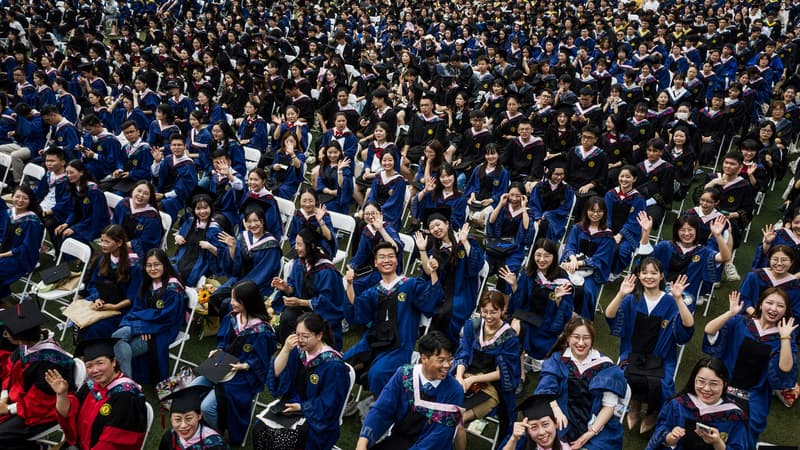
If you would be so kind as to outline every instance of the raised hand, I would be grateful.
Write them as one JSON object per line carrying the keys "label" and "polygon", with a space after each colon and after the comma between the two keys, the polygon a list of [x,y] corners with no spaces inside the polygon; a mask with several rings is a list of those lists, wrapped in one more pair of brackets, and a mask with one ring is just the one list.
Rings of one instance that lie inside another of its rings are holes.
{"label": "raised hand", "polygon": [[651,217],[644,211],[640,211],[637,217],[637,221],[640,225],[644,233],[646,230],[648,234],[652,229],[653,225],[653,221]]}
{"label": "raised hand", "polygon": [[729,311],[733,317],[739,314],[743,308],[743,303],[740,299],[740,293],[736,290],[734,290],[729,293]]}
{"label": "raised hand", "polygon": [[790,338],[794,332],[800,325],[795,325],[795,321],[793,317],[785,318],[784,316],[778,324],[777,327],[781,338]]}
{"label": "raised hand", "polygon": [[437,183],[437,179],[433,177],[431,177],[426,181],[424,191],[427,192],[432,192],[435,190]]}
{"label": "raised hand", "polygon": [[428,239],[426,235],[420,231],[418,231],[414,234],[414,238],[417,249],[421,252],[423,252],[427,250],[428,243]]}
{"label": "raised hand", "polygon": [[636,275],[630,274],[624,278],[619,287],[619,292],[624,295],[631,294],[635,290],[636,286]]}
{"label": "raised hand", "polygon": [[349,168],[351,163],[351,161],[348,157],[344,157],[338,164],[337,168],[339,169],[337,170],[341,170],[345,168]]}
{"label": "raised hand", "polygon": [[69,385],[67,381],[63,378],[59,372],[53,369],[45,371],[45,380],[49,385],[56,395],[63,395],[67,393],[69,389]]}
{"label": "raised hand", "polygon": [[469,223],[465,223],[458,232],[457,236],[457,240],[462,243],[466,243],[468,240],[469,235],[470,227]]}
{"label": "raised hand", "polygon": [[554,291],[554,294],[557,299],[560,299],[565,296],[570,294],[572,291],[572,285],[567,283],[565,283],[557,286]]}
{"label": "raised hand", "polygon": [[676,298],[681,297],[684,291],[688,284],[688,279],[686,275],[682,274],[677,277],[675,281],[670,282],[670,292],[672,296]]}
{"label": "raised hand", "polygon": [[710,230],[713,235],[717,235],[721,234],[724,230],[728,222],[728,218],[723,215],[721,215],[711,222],[710,226]]}
{"label": "raised hand", "polygon": [[505,267],[500,268],[498,272],[498,276],[506,282],[512,289],[512,291],[516,291],[518,284],[517,277],[515,273],[510,270],[508,266],[503,266]]}
{"label": "raised hand", "polygon": [[315,217],[317,221],[317,223],[322,224],[325,216],[327,213],[327,208],[325,204],[321,204],[315,211]]}
{"label": "raised hand", "polygon": [[772,243],[776,236],[775,229],[773,224],[767,224],[762,230],[763,238],[763,242],[768,245]]}

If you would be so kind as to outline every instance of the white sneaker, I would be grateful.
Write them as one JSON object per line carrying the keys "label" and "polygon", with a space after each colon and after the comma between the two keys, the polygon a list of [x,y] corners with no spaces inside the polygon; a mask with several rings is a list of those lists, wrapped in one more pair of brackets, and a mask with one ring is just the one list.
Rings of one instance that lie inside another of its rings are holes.
{"label": "white sneaker", "polygon": [[731,262],[727,262],[729,263],[725,263],[724,271],[727,281],[740,281],[741,277],[738,272],[736,266]]}

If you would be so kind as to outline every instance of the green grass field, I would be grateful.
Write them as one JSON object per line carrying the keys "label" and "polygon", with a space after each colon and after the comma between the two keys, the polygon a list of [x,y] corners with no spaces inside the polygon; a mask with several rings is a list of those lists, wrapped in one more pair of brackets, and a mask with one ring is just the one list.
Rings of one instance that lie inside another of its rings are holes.
{"label": "green grass field", "polygon": [[[694,337],[687,347],[680,366],[676,382],[678,389],[684,385],[690,369],[701,353],[702,329],[708,321],[727,309],[727,293],[737,287],[738,283],[723,282],[721,288],[715,291],[714,298],[707,317],[703,317],[701,306],[695,315],[696,325]],[[762,441],[784,445],[800,445],[800,437],[796,431],[800,407],[785,408],[777,399],[773,399],[767,430],[761,437]],[[760,215],[755,216],[748,242],[739,249],[736,256],[736,264],[742,277],[749,269],[755,247],[761,239],[761,227],[768,223],[774,223],[779,217],[777,210],[785,182],[767,197]],[[210,348],[214,346],[215,338],[207,336],[200,340],[201,328],[195,323],[192,327],[192,338],[184,351],[184,359],[198,363],[204,360]],[[610,336],[607,323],[598,316],[596,323],[598,338],[595,346],[613,359],[617,358],[619,344],[617,339]],[[350,449],[354,448],[361,424],[358,415],[345,419],[338,445],[341,449]],[[145,449],[156,449],[164,430],[162,423],[168,426],[169,418],[156,407],[156,416]],[[644,448],[649,437],[626,431],[623,442],[619,448],[627,450],[640,450]],[[468,449],[489,449],[491,445],[471,435],[468,441]],[[617,282],[607,286],[601,299],[602,306],[608,304],[616,290]],[[530,395],[535,387],[538,375],[529,376],[524,395]],[[351,330],[345,337],[345,347],[353,344],[358,338],[357,330]],[[155,405],[157,401],[153,386],[146,386],[145,391],[150,402]],[[662,235],[669,235],[674,216],[668,216]],[[63,344],[68,351],[73,350],[69,332]],[[266,392],[261,395],[260,401],[265,402],[269,400],[269,396]],[[47,325],[54,330],[55,324],[51,321]],[[339,413],[331,410],[331,416]],[[55,313],[55,308],[47,308]],[[245,448],[251,448],[250,442]]]}

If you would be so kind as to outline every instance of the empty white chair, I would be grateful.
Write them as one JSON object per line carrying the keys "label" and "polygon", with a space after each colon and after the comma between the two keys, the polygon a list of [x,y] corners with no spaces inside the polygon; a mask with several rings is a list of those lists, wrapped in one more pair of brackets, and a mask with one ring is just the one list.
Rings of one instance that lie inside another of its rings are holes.
{"label": "empty white chair", "polygon": [[347,239],[344,250],[338,249],[332,263],[335,265],[339,265],[340,270],[343,270],[346,260],[352,249],[353,235],[355,233],[356,223],[355,219],[351,216],[330,211],[329,213],[333,226],[336,231],[337,242],[341,232],[347,234]]}
{"label": "empty white chair", "polygon": [[[185,325],[184,330],[179,332],[175,339],[169,346],[170,351],[169,358],[175,360],[175,364],[173,368],[172,375],[175,375],[180,364],[184,363],[194,367],[198,365],[187,360],[182,359],[182,355],[186,342],[190,340],[190,327],[194,320],[195,311],[198,304],[198,293],[196,289],[188,286],[185,290],[188,302],[189,313],[189,317]],[[177,354],[171,351],[177,347],[178,349]]]}
{"label": "empty white chair", "polygon": [[[50,313],[46,309],[48,301],[55,301],[63,306],[67,306],[78,298],[78,292],[83,289],[84,279],[92,252],[90,246],[72,238],[68,238],[62,244],[61,251],[56,262],[56,266],[61,263],[65,255],[73,257],[81,262],[81,269],[77,286],[73,289],[54,289],[47,292],[39,292],[38,296],[42,302],[41,307],[42,312],[55,320],[61,324],[66,324],[66,320],[55,314]],[[64,335],[62,331],[62,340]],[[67,330],[65,325],[64,330]]]}

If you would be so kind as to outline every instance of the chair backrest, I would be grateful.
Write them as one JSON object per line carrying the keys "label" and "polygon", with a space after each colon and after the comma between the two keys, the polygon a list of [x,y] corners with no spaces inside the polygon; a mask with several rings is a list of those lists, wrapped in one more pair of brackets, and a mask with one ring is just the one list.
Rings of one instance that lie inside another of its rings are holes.
{"label": "chair backrest", "polygon": [[329,212],[330,218],[338,239],[339,232],[347,233],[347,241],[344,250],[347,255],[350,254],[353,237],[354,231],[355,233],[356,223],[354,217],[347,215],[330,211]]}
{"label": "chair backrest", "polygon": [[86,380],[87,374],[87,370],[85,364],[83,360],[79,358],[74,358],[74,382],[77,390],[83,385]]}
{"label": "chair backrest", "polygon": [[626,393],[624,398],[620,399],[618,406],[621,410],[619,414],[619,419],[620,423],[622,423],[626,414],[628,413],[632,394],[632,391],[629,385],[626,385]]}
{"label": "chair backrest", "polygon": [[[352,390],[355,384],[356,374],[354,368],[349,364],[345,363],[345,364],[349,370],[349,385],[347,394],[346,399],[349,399]],[[346,409],[347,401],[345,401],[340,412],[339,417],[339,423],[340,427],[343,423],[343,419],[344,415]]]}
{"label": "chair backrest", "polygon": [[295,260],[291,259],[288,259],[284,264],[282,268],[283,270],[282,278],[285,280],[287,279],[292,270],[293,266]]}
{"label": "chair backrest", "polygon": [[1,182],[5,183],[8,178],[9,174],[11,171],[12,159],[10,155],[11,154],[0,152],[0,167],[4,167]]}
{"label": "chair backrest", "polygon": [[479,302],[483,291],[485,287],[489,272],[489,264],[485,261],[483,266],[480,271],[478,277],[479,284],[478,297],[477,299]]}
{"label": "chair backrest", "polygon": [[28,163],[24,166],[21,180],[21,184],[26,182],[32,185],[34,179],[37,182],[41,180],[45,176],[46,170],[45,168],[37,164],[33,163]]}
{"label": "chair backrest", "polygon": [[91,256],[91,247],[73,238],[68,238],[62,243],[61,252],[59,255],[57,263],[60,263],[64,255],[69,255],[81,261],[84,265],[84,273],[86,269],[85,266],[88,263]]}
{"label": "chair backrest", "polygon": [[119,195],[105,190],[104,194],[107,204],[108,208],[113,211],[117,204],[123,200],[123,197]]}
{"label": "chair backrest", "polygon": [[243,146],[246,165],[248,171],[254,169],[257,165],[261,157],[261,153],[258,149],[251,147]]}
{"label": "chair backrest", "polygon": [[167,250],[168,239],[172,225],[172,219],[170,215],[164,212],[159,212],[161,218],[162,230],[162,234],[161,249],[165,251]]}
{"label": "chair backrest", "polygon": [[287,236],[291,221],[296,209],[294,203],[288,200],[275,196],[274,198],[278,206],[284,226],[283,234],[282,238],[285,238]]}
{"label": "chair backrest", "polygon": [[152,427],[152,424],[154,420],[154,411],[152,405],[147,402],[145,403],[146,409],[147,422],[146,426],[145,437],[144,441],[142,445],[142,450],[144,450],[146,445],[149,434]]}
{"label": "chair backrest", "polygon": [[413,237],[409,235],[403,233],[399,233],[399,237],[403,244],[403,270],[404,274],[408,276],[411,272],[411,258],[415,247],[415,243]]}

